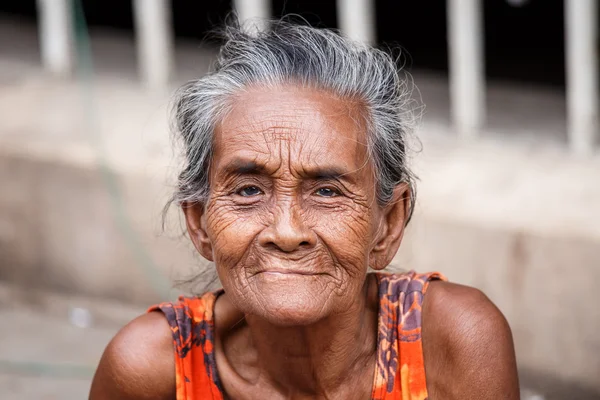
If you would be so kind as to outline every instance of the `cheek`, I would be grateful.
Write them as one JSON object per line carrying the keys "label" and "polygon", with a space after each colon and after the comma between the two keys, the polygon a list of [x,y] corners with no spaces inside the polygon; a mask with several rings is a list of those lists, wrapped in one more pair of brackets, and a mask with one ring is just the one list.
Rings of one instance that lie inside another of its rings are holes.
{"label": "cheek", "polygon": [[264,217],[261,213],[253,212],[240,212],[232,207],[216,200],[207,210],[207,232],[212,245],[214,258],[217,268],[229,269],[237,264],[247,251],[252,242],[260,231],[264,228]]}
{"label": "cheek", "polygon": [[361,270],[365,268],[371,248],[372,238],[372,228],[370,210],[356,209],[350,209],[327,215],[320,216],[316,225],[315,230],[335,257],[337,258],[342,265],[356,269]]}

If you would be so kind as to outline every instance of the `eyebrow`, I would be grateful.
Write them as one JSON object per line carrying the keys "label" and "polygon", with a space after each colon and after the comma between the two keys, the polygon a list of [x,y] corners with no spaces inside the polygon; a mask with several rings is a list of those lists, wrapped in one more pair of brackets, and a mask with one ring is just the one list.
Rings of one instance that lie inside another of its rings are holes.
{"label": "eyebrow", "polygon": [[337,167],[330,166],[328,167],[319,167],[304,169],[303,171],[303,175],[309,178],[317,180],[327,180],[331,179],[335,180],[342,179],[346,179],[350,174],[349,172]]}
{"label": "eyebrow", "polygon": [[235,158],[226,165],[223,170],[227,174],[235,175],[238,174],[260,174],[266,172],[266,167],[264,164],[260,164],[254,161],[247,160]]}
{"label": "eyebrow", "polygon": [[[353,177],[353,173],[343,168],[332,166],[315,167],[303,168],[301,175],[302,177],[317,180],[343,180],[351,182],[356,182]],[[237,158],[235,158],[224,166],[223,173],[227,175],[269,175],[268,169],[266,165],[255,161]]]}

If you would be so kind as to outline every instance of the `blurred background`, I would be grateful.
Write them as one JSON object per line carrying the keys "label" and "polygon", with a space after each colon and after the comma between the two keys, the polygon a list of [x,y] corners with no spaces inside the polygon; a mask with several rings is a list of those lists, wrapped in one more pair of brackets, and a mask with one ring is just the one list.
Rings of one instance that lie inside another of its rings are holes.
{"label": "blurred background", "polygon": [[513,330],[524,399],[600,399],[600,140],[598,90],[598,0],[446,0],[414,1],[370,0],[307,1],[293,0],[133,0],[1,0],[0,5],[0,319],[0,399],[84,399],[102,350],[120,327],[154,303],[218,284],[185,238],[176,210],[171,210],[163,231],[160,213],[171,192],[179,163],[169,138],[168,110],[173,91],[184,82],[205,75],[215,58],[219,43],[205,36],[235,8],[242,20],[278,17],[292,12],[305,19],[300,22],[339,30],[350,37],[384,47],[402,47],[402,61],[419,89],[413,94],[426,105],[418,135],[422,144],[413,161],[420,180],[417,209],[395,263],[397,268],[441,271],[452,281],[481,288],[505,314]]}

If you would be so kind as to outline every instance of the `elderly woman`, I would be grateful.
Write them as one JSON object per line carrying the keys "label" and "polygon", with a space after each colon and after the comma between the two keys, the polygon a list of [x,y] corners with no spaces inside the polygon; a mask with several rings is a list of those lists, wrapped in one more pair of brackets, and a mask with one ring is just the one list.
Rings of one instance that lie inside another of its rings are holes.
{"label": "elderly woman", "polygon": [[251,35],[236,27],[228,27],[215,71],[183,87],[175,104],[176,126],[185,148],[186,165],[179,176],[179,188],[174,198],[184,212],[189,237],[200,254],[213,263],[224,289],[154,307],[122,329],[106,348],[92,385],[91,400],[157,399],[519,399],[519,393],[513,344],[509,325],[496,307],[478,290],[448,282],[438,273],[384,273],[399,247],[415,203],[415,180],[407,165],[407,137],[410,126],[406,86],[391,56],[379,50],[357,43],[325,30],[275,21],[269,31]]}

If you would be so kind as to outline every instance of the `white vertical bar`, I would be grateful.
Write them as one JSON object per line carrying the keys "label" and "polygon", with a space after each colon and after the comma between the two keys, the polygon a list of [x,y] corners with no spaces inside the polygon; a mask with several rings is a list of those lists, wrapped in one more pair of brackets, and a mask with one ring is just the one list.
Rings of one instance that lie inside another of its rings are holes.
{"label": "white vertical bar", "polygon": [[367,43],[374,44],[376,39],[375,26],[375,13],[373,0],[337,0],[337,5],[338,25],[341,31],[350,38]]}
{"label": "white vertical bar", "polygon": [[167,85],[171,76],[173,64],[173,40],[171,6],[170,0],[134,0],[134,17],[135,23],[138,59],[138,67],[144,84],[151,88],[161,88]]}
{"label": "white vertical bar", "polygon": [[72,34],[73,24],[71,0],[37,0],[37,5],[39,25],[39,34],[41,57],[44,67],[54,74],[60,76],[66,76],[72,72],[73,64],[73,49]]}
{"label": "white vertical bar", "polygon": [[452,119],[459,134],[464,137],[473,137],[478,135],[484,124],[486,111],[485,102],[484,50],[483,41],[483,25],[482,4],[481,0],[447,0],[447,22],[448,28],[450,101]]}
{"label": "white vertical bar", "polygon": [[567,105],[567,121],[569,142],[573,151],[582,154],[591,153],[600,138],[599,113],[599,88],[598,71],[599,67],[598,54],[598,0],[565,0],[565,26]]}
{"label": "white vertical bar", "polygon": [[266,29],[268,26],[268,21],[271,16],[270,0],[234,0],[234,6],[239,20],[241,24],[248,24],[249,20],[252,26],[249,27],[259,30]]}

